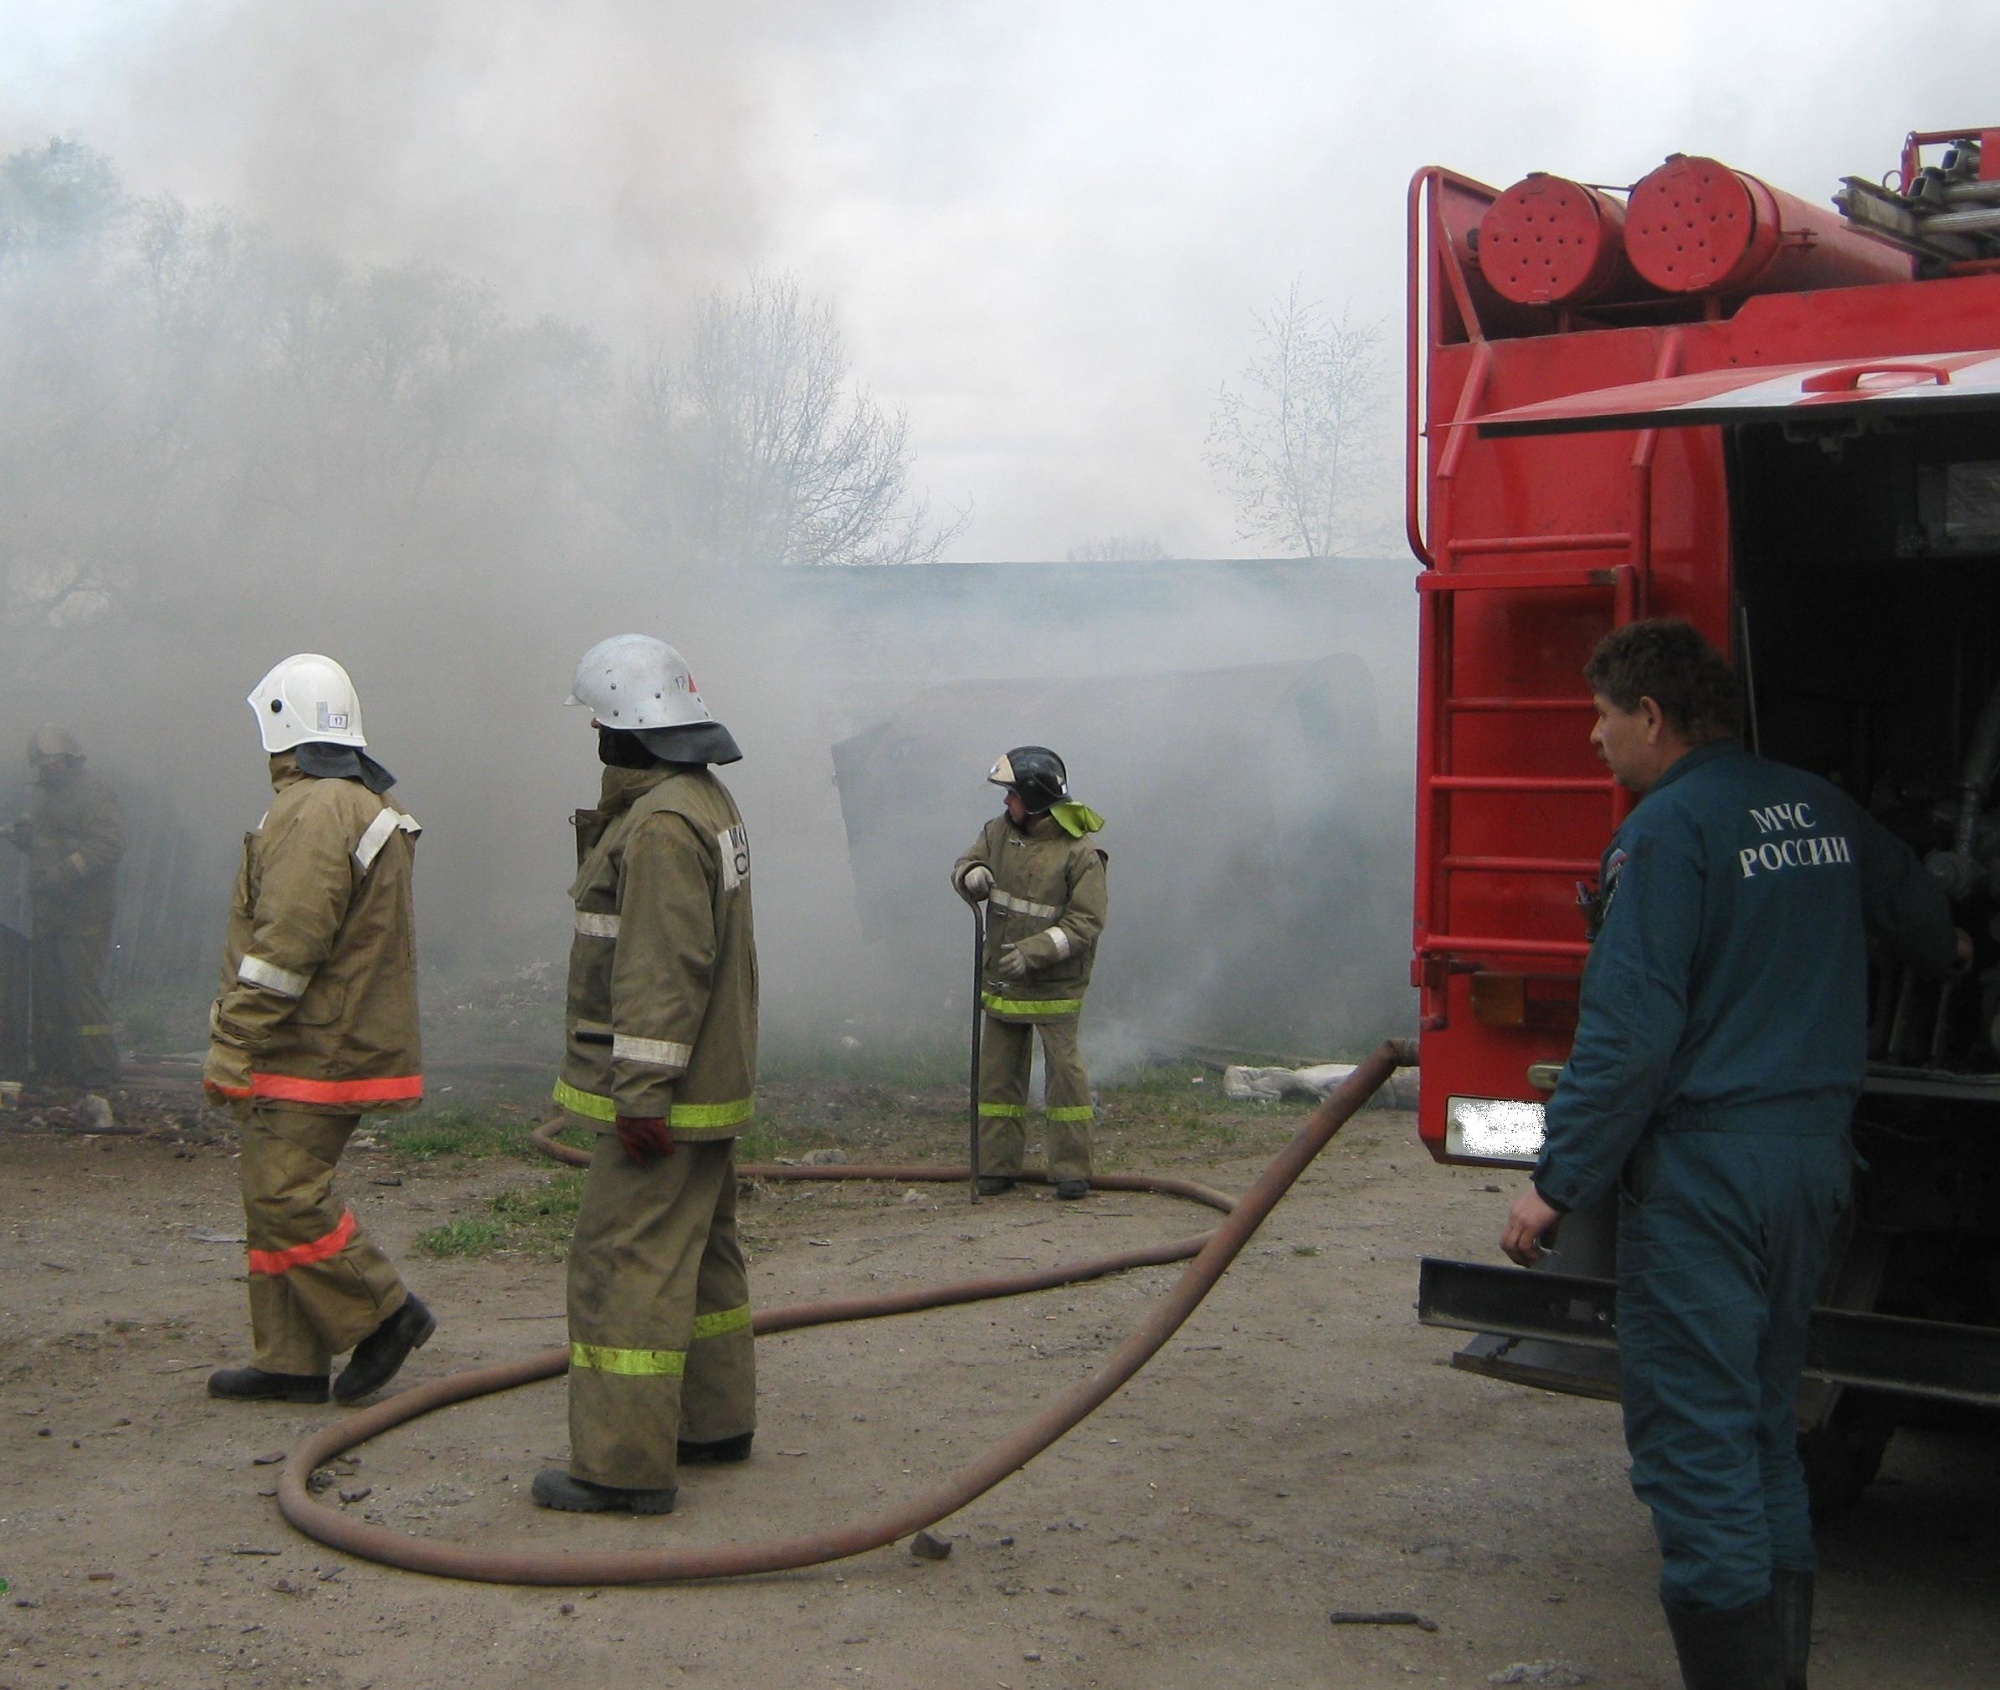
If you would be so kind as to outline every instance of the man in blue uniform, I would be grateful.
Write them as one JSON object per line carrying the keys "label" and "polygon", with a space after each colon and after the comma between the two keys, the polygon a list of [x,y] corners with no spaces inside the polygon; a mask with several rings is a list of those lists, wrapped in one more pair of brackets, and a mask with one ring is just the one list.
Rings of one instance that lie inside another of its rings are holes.
{"label": "man in blue uniform", "polygon": [[1660,1591],[1687,1690],[1792,1690],[1805,1684],[1815,1554],[1794,1416],[1809,1315],[1851,1182],[1848,1122],[1865,1074],[1867,942],[1873,937],[1915,965],[1942,973],[1970,958],[1970,941],[1953,930],[1945,897],[1912,852],[1827,781],[1747,754],[1732,738],[1739,700],[1732,671],[1689,624],[1662,618],[1615,630],[1584,669],[1599,717],[1591,740],[1619,783],[1642,797],[1603,855],[1597,932],[1584,974],[1575,1047],[1546,1110],[1547,1138],[1529,1187],[1511,1208],[1501,1246],[1516,1263],[1533,1265],[1563,1215],[1619,1191],[1619,1330],[1625,1427],[1634,1490],[1652,1511],[1663,1558]]}

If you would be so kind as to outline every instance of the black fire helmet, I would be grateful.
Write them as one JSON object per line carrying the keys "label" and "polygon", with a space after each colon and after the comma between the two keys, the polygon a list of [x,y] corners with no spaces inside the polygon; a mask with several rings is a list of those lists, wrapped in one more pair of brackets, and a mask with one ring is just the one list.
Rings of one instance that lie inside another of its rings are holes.
{"label": "black fire helmet", "polygon": [[988,782],[1016,792],[1030,815],[1043,814],[1068,797],[1065,764],[1054,751],[1042,746],[1029,745],[1014,748],[1001,756],[989,773]]}

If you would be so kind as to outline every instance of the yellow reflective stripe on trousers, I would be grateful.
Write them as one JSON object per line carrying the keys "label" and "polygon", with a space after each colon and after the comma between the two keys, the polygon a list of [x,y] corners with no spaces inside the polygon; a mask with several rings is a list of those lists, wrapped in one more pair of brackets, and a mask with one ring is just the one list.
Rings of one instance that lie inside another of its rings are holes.
{"label": "yellow reflective stripe on trousers", "polygon": [[[695,1131],[735,1125],[752,1118],[755,1112],[754,1097],[715,1103],[673,1103],[670,1108],[669,1125]],[[613,1098],[583,1091],[559,1079],[553,1090],[553,1100],[565,1109],[591,1120],[614,1122],[619,1114]]]}
{"label": "yellow reflective stripe on trousers", "polygon": [[566,1110],[589,1119],[615,1123],[617,1115],[616,1103],[610,1098],[584,1091],[558,1079],[552,1094],[553,1100]]}
{"label": "yellow reflective stripe on trousers", "polygon": [[978,1107],[978,1114],[982,1117],[1017,1118],[1025,1118],[1026,1111],[1023,1105],[981,1102]]}
{"label": "yellow reflective stripe on trousers", "polygon": [[723,1336],[733,1332],[750,1329],[752,1322],[752,1309],[747,1303],[733,1308],[697,1316],[694,1322],[692,1336],[695,1341]]}
{"label": "yellow reflective stripe on trousers", "polygon": [[570,1364],[572,1368],[589,1369],[627,1376],[680,1378],[683,1374],[686,1360],[684,1352],[663,1350],[627,1349],[572,1342],[570,1348]]}
{"label": "yellow reflective stripe on trousers", "polygon": [[115,1029],[114,1025],[107,1024],[101,1025],[91,1024],[78,1026],[73,1029],[74,1036],[84,1037],[93,1036],[108,1036],[114,1033]]}
{"label": "yellow reflective stripe on trousers", "polygon": [[1081,1012],[1082,999],[1040,1000],[1021,1000],[1006,998],[990,993],[982,993],[982,1004],[988,1011],[1000,1014],[1032,1014],[1063,1015]]}
{"label": "yellow reflective stripe on trousers", "polygon": [[1094,1109],[1090,1106],[1076,1106],[1074,1107],[1051,1107],[1046,1110],[1046,1118],[1051,1121],[1086,1121],[1094,1118]]}

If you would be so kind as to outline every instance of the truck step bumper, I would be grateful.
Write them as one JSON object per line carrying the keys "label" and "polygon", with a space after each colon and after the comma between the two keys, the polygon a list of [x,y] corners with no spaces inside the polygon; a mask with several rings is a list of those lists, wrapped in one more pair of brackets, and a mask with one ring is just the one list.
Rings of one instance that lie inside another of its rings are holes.
{"label": "truck step bumper", "polygon": [[[1616,1396],[1616,1286],[1608,1280],[1424,1257],[1420,1265],[1418,1312],[1422,1324],[1483,1335],[1454,1358],[1454,1365],[1485,1374],[1581,1395]],[[2000,1329],[1820,1307],[1814,1311],[1807,1337],[1807,1378],[1928,1399],[2000,1408]]]}

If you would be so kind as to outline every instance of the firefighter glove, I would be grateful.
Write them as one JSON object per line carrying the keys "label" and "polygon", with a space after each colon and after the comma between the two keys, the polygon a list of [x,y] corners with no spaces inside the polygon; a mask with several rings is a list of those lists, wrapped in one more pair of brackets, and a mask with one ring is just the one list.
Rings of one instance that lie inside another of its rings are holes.
{"label": "firefighter glove", "polygon": [[676,1148],[668,1121],[662,1117],[647,1118],[620,1116],[616,1118],[616,1130],[621,1143],[633,1164],[644,1167],[652,1156],[671,1156]]}
{"label": "firefighter glove", "polygon": [[252,1095],[251,1067],[249,1054],[241,1048],[218,1041],[212,1041],[202,1076],[204,1092],[213,1106],[242,1110],[248,1108]]}
{"label": "firefighter glove", "polygon": [[975,864],[967,869],[958,882],[959,894],[970,904],[975,904],[986,899],[990,895],[993,885],[993,874],[985,865]]}
{"label": "firefighter glove", "polygon": [[1005,980],[1016,982],[1026,979],[1031,970],[1031,964],[1018,945],[1006,944],[1001,947],[996,964],[996,972]]}

